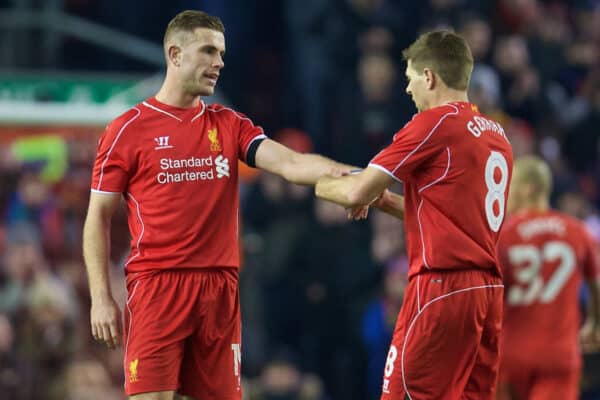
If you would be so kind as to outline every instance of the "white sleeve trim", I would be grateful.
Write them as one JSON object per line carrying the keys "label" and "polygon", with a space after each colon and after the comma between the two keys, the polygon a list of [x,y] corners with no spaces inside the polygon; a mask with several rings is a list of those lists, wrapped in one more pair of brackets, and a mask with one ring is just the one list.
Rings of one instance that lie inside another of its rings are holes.
{"label": "white sleeve trim", "polygon": [[101,190],[93,189],[92,187],[91,192],[101,194],[121,194],[121,192],[102,191]]}
{"label": "white sleeve trim", "polygon": [[398,182],[403,182],[398,178],[391,172],[384,167],[380,165],[372,163],[370,163],[369,162],[368,167],[372,167],[383,172],[391,177]]}

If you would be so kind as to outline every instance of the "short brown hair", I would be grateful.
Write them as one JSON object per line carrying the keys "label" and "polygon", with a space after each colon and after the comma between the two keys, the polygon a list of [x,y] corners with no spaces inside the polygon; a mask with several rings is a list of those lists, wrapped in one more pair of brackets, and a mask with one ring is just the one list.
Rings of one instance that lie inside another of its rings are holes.
{"label": "short brown hair", "polygon": [[467,43],[463,37],[453,32],[445,30],[438,30],[425,33],[420,36],[416,41],[403,51],[403,57],[406,61],[411,60],[413,68],[421,75],[423,68],[429,68],[434,72],[439,75],[446,85],[451,88],[459,90],[467,90],[473,66],[473,57],[470,49]]}
{"label": "short brown hair", "polygon": [[165,44],[175,32],[187,32],[191,33],[198,28],[206,28],[224,33],[225,32],[225,28],[220,18],[215,16],[210,15],[202,11],[194,10],[185,10],[176,15],[169,23],[166,29],[164,37],[164,42]]}

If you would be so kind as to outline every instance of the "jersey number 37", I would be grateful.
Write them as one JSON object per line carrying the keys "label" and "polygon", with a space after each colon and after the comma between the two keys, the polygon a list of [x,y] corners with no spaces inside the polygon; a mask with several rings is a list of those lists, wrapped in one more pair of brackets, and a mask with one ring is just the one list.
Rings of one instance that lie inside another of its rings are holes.
{"label": "jersey number 37", "polygon": [[[552,302],[567,282],[575,269],[576,258],[572,247],[567,243],[560,241],[549,241],[540,248],[533,245],[514,245],[509,248],[508,253],[509,261],[514,269],[514,277],[516,284],[510,288],[507,298],[508,303],[512,305],[527,305],[537,301],[543,304]],[[542,269],[545,265],[556,261],[560,263],[546,282],[542,275]]]}

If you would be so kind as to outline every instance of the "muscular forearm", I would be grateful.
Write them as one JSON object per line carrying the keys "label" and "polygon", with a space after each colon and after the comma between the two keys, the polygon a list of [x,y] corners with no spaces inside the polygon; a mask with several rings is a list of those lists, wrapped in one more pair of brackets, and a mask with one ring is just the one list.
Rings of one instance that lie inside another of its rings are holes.
{"label": "muscular forearm", "polygon": [[380,200],[376,201],[374,204],[375,207],[384,212],[403,220],[405,214],[404,197],[400,195],[386,190],[383,194]]}
{"label": "muscular forearm", "polygon": [[293,161],[284,172],[283,177],[290,182],[298,184],[311,185],[315,184],[321,177],[329,174],[346,172],[356,168],[332,160],[317,154],[311,154],[295,153],[293,156]]}
{"label": "muscular forearm", "polygon": [[363,194],[357,190],[358,176],[356,175],[352,175],[348,176],[340,177],[325,176],[319,179],[315,188],[316,197],[336,203],[347,208],[353,208],[363,206],[368,204],[376,198],[378,194]]}
{"label": "muscular forearm", "polygon": [[[315,191],[317,196],[323,199],[331,201],[341,205],[347,208],[354,208],[372,204],[382,194],[389,194],[386,190],[392,182],[392,178],[378,170],[374,168],[369,167],[356,174],[340,177],[325,176],[319,179]],[[386,208],[390,212],[394,212],[396,216],[402,211],[403,216],[403,202],[402,197],[398,196],[390,199],[384,203]]]}
{"label": "muscular forearm", "polygon": [[111,295],[108,270],[110,247],[109,235],[110,229],[110,220],[96,215],[88,215],[84,226],[83,237],[83,253],[87,271],[91,298],[92,300],[104,298]]}

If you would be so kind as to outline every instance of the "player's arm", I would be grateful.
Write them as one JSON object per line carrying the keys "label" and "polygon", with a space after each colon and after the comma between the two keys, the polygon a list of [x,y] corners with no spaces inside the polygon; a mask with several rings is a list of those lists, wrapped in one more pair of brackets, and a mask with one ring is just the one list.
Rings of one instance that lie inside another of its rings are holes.
{"label": "player's arm", "polygon": [[325,176],[319,179],[315,188],[316,196],[320,198],[334,202],[348,208],[357,209],[371,204],[385,212],[402,219],[404,215],[404,197],[386,190],[394,181],[391,177],[378,169],[372,167],[368,167],[359,173],[341,177]]}
{"label": "player's arm", "polygon": [[315,184],[320,177],[329,174],[342,174],[350,171],[354,167],[339,163],[325,157],[315,154],[298,153],[275,141],[268,139],[264,139],[258,146],[255,155],[255,166],[261,169],[278,175],[290,182],[298,184]]}
{"label": "player's arm", "polygon": [[586,320],[581,330],[581,340],[584,351],[600,351],[600,278],[590,279],[586,280],[589,291],[590,298],[587,307],[587,315]]}
{"label": "player's arm", "polygon": [[378,199],[371,205],[377,208],[386,213],[396,217],[403,220],[405,213],[404,196],[398,194],[390,191],[386,189]]}
{"label": "player's arm", "polygon": [[92,335],[98,340],[104,341],[109,347],[113,348],[118,345],[121,335],[121,320],[120,311],[112,295],[109,278],[110,233],[111,219],[119,204],[121,195],[117,193],[103,193],[91,192],[88,211],[84,225],[83,236],[83,253],[87,271],[91,300],[91,310],[90,314]]}

